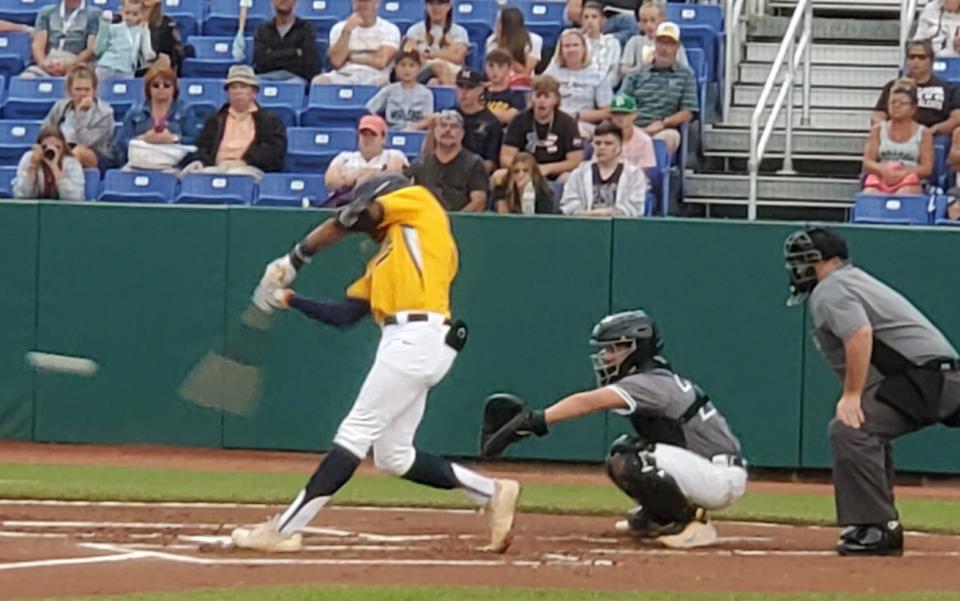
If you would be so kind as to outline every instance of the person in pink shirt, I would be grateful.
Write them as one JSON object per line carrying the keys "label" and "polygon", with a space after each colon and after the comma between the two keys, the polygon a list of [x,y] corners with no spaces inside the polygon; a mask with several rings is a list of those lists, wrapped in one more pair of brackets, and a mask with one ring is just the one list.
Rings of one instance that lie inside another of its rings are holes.
{"label": "person in pink shirt", "polygon": [[625,94],[616,94],[609,107],[611,121],[621,129],[623,135],[623,139],[621,156],[624,161],[642,169],[647,170],[656,167],[656,158],[652,138],[641,128],[634,125],[636,114],[636,103],[632,96]]}

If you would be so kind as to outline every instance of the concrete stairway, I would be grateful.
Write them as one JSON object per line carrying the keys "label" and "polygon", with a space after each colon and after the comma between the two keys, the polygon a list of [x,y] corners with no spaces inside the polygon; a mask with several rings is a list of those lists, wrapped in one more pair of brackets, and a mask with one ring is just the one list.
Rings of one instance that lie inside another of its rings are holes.
{"label": "concrete stairway", "polygon": [[[895,12],[869,19],[853,8],[842,17],[815,17],[812,64],[811,123],[800,125],[801,110],[794,110],[793,156],[795,175],[777,174],[782,165],[784,143],[783,126],[786,116],[783,110],[761,166],[758,212],[761,218],[844,219],[859,187],[858,177],[870,112],[883,85],[897,74],[901,53],[897,46],[899,25]],[[748,194],[747,159],[749,152],[749,121],[790,18],[786,15],[754,16],[748,26],[744,58],[736,70],[731,113],[725,122],[706,125],[702,142],[704,156],[695,172],[687,172],[686,202],[706,206],[706,212],[713,216],[744,217]],[[794,105],[802,105],[802,87],[795,87]]]}

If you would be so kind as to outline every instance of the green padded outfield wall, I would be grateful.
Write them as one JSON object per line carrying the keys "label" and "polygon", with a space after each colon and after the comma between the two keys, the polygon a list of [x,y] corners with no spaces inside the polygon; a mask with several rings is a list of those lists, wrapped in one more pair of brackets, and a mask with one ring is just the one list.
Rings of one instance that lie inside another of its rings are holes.
{"label": "green padded outfield wall", "polygon": [[645,308],[659,323],[665,342],[665,353],[677,370],[702,386],[726,417],[742,442],[745,455],[753,464],[768,466],[797,466],[800,449],[801,355],[802,311],[788,312],[784,307],[786,288],[782,254],[782,240],[797,226],[786,224],[751,224],[740,222],[616,220],[614,226],[612,309]]}
{"label": "green padded outfield wall", "polygon": [[25,352],[35,348],[37,254],[39,207],[34,203],[2,202],[0,206],[0,280],[2,287],[0,294],[0,439],[31,440],[33,433],[33,376],[25,361]]}
{"label": "green padded outfield wall", "polygon": [[214,446],[221,445],[221,415],[179,400],[175,391],[199,354],[223,343],[227,209],[154,206],[144,207],[45,203],[41,205],[40,265],[37,346],[45,351],[93,358],[101,366],[98,376],[89,379],[59,374],[36,375],[36,441],[123,443],[153,443]]}
{"label": "green padded outfield wall", "polygon": [[[838,228],[847,240],[854,263],[866,269],[908,297],[940,328],[956,348],[960,343],[960,287],[952,268],[960,250],[960,233],[950,228],[905,228],[894,231],[883,227],[848,226]],[[807,343],[804,363],[803,448],[801,465],[805,467],[825,467],[830,465],[829,441],[826,430],[842,388],[832,371],[828,369],[812,343]],[[937,426],[899,439],[895,444],[895,463],[898,469],[931,472],[960,473],[960,430]]]}

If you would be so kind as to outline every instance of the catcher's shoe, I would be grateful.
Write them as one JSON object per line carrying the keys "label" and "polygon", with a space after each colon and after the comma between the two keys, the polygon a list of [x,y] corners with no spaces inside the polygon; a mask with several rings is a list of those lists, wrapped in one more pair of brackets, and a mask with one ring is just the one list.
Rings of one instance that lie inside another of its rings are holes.
{"label": "catcher's shoe", "polygon": [[669,548],[686,549],[707,546],[713,544],[717,538],[717,532],[702,508],[698,508],[694,519],[689,522],[678,532],[674,534],[666,534],[656,538],[659,543]]}
{"label": "catcher's shoe", "polygon": [[233,530],[231,537],[235,547],[275,553],[300,552],[303,547],[301,534],[284,535],[278,532],[278,522],[279,516],[273,516],[264,522],[251,528],[240,527]]}
{"label": "catcher's shoe", "polygon": [[637,505],[625,514],[625,519],[619,520],[614,524],[614,529],[618,532],[626,533],[639,538],[654,539],[667,534],[674,534],[682,530],[682,525],[678,526],[675,522],[663,523],[652,521],[642,505]]}
{"label": "catcher's shoe", "polygon": [[500,553],[505,552],[512,542],[512,533],[517,502],[520,494],[520,487],[518,481],[507,479],[495,479],[495,491],[485,509],[487,515],[490,532],[490,543],[482,550]]}

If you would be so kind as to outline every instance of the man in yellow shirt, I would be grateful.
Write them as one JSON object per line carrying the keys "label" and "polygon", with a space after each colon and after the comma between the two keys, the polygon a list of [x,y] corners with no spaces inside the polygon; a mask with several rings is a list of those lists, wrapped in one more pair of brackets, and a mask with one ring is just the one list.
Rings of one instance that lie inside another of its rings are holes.
{"label": "man in yellow shirt", "polygon": [[[238,528],[231,534],[235,546],[266,551],[300,551],[302,544],[300,532],[348,480],[372,447],[376,468],[421,484],[444,489],[460,488],[479,504],[487,507],[491,543],[483,549],[501,553],[509,547],[519,487],[517,481],[489,478],[441,457],[414,449],[413,441],[424,412],[428,391],[443,379],[466,342],[466,326],[460,321],[451,321],[449,290],[458,269],[457,249],[444,206],[424,187],[411,185],[410,180],[399,174],[383,174],[366,179],[354,188],[352,201],[315,229],[288,254],[271,262],[253,296],[253,302],[265,312],[292,307],[308,316],[338,327],[351,325],[370,313],[383,332],[373,365],[349,414],[340,424],[331,449],[304,488],[284,512],[253,528]],[[289,288],[299,269],[321,250],[356,232],[364,233],[381,244],[380,250],[368,263],[364,274],[348,288],[345,299],[338,303],[319,302],[299,296]]]}

